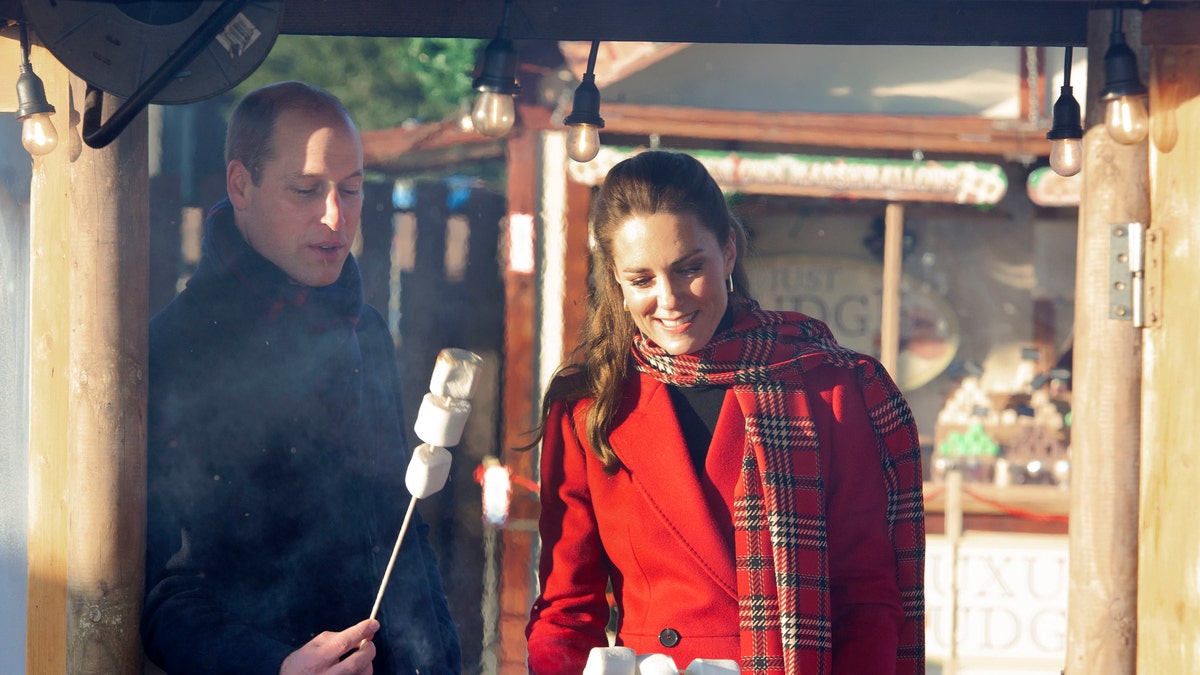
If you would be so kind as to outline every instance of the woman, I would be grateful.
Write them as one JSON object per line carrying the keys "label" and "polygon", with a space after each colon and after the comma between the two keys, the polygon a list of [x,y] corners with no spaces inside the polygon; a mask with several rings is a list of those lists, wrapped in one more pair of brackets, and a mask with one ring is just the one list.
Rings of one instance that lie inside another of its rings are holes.
{"label": "woman", "polygon": [[587,321],[574,363],[561,369],[545,395],[541,426],[541,589],[527,628],[530,670],[537,675],[580,675],[592,647],[607,645],[609,582],[619,615],[616,641],[640,653],[665,653],[684,669],[694,658],[735,659],[744,672],[792,674],[923,672],[923,575],[924,533],[919,445],[911,413],[889,376],[875,360],[838,346],[824,324],[801,314],[763,311],[749,296],[739,254],[745,250],[744,235],[717,185],[698,160],[683,154],[650,150],[613,166],[599,194],[593,224],[593,289]]}

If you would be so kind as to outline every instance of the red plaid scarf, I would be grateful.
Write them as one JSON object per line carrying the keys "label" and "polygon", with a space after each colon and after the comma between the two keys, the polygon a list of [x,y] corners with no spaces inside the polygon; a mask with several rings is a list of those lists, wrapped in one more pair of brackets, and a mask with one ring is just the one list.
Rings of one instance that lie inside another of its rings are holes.
{"label": "red plaid scarf", "polygon": [[804,392],[804,372],[826,363],[858,371],[887,484],[888,526],[898,565],[898,581],[905,618],[897,659],[897,673],[924,673],[924,524],[920,454],[917,430],[907,403],[889,376],[875,360],[839,346],[824,323],[801,314],[766,311],[750,300],[737,311],[733,325],[695,354],[672,356],[639,334],[635,335],[633,353],[636,368],[660,381],[677,386],[731,385],[745,417],[746,447],[742,468],[744,491],[735,495],[735,543],[743,672],[788,675],[825,675],[831,672],[832,641],[825,503],[817,434]]}

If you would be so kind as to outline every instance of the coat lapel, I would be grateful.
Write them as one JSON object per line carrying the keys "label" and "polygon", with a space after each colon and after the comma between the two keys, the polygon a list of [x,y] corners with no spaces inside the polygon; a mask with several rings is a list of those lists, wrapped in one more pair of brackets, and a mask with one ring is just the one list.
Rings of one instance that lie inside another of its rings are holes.
{"label": "coat lapel", "polygon": [[[648,376],[638,375],[635,392],[626,391],[637,402],[610,434],[610,442],[648,506],[691,556],[706,570],[716,583],[733,597],[737,597],[731,522],[722,524],[729,516],[720,496],[711,490],[707,498],[694,470],[666,387]],[[737,472],[742,449],[733,446],[740,442],[740,429],[725,409],[722,413],[710,451],[709,466],[718,460],[721,473],[729,470],[720,458],[736,451],[733,471]]]}

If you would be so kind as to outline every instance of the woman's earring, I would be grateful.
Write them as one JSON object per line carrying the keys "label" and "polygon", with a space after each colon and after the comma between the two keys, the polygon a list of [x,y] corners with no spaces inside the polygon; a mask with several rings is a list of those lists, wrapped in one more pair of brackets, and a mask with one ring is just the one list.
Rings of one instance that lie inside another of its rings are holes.
{"label": "woman's earring", "polygon": [[734,293],[734,284],[731,273],[727,278],[727,288],[729,293]]}
{"label": "woman's earring", "polygon": [[623,310],[627,312],[629,311],[628,308],[627,301],[623,296],[622,302]]}

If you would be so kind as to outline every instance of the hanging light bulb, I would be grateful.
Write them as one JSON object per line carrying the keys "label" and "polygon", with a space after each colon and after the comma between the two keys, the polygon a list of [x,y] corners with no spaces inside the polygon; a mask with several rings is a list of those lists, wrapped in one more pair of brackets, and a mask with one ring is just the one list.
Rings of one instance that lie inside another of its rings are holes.
{"label": "hanging light bulb", "polygon": [[1149,118],[1147,109],[1141,98],[1127,95],[1112,99],[1107,103],[1105,117],[1106,127],[1113,139],[1120,143],[1128,145],[1139,143],[1147,137],[1149,129]]}
{"label": "hanging light bulb", "polygon": [[482,91],[478,95],[472,108],[471,119],[473,128],[482,134],[491,137],[501,137],[507,134],[515,124],[515,107],[513,97],[502,93],[487,91]]}
{"label": "hanging light bulb", "polygon": [[1065,177],[1070,177],[1080,173],[1082,166],[1082,140],[1069,138],[1056,140],[1052,145],[1049,160],[1052,169],[1058,174]]}
{"label": "hanging light bulb", "polygon": [[1106,85],[1099,99],[1106,104],[1105,121],[1106,127],[1113,139],[1122,144],[1135,144],[1145,140],[1149,130],[1149,118],[1144,99],[1148,92],[1140,80],[1136,56],[1126,43],[1122,27],[1122,9],[1116,6],[1113,10],[1113,29],[1110,35],[1110,44],[1104,56]]}
{"label": "hanging light bulb", "polygon": [[564,120],[564,124],[568,126],[567,149],[568,155],[577,162],[588,162],[595,158],[600,149],[599,130],[604,127],[604,120],[599,116],[600,94],[595,84],[594,67],[600,41],[592,41],[586,72],[574,93],[572,112]]}
{"label": "hanging light bulb", "polygon": [[479,76],[474,79],[472,86],[479,93],[472,108],[471,119],[475,130],[489,137],[502,137],[510,131],[515,122],[515,112],[514,97],[521,91],[516,79],[518,60],[516,50],[509,36],[508,18],[511,0],[506,0],[502,22],[496,36],[485,49]]}
{"label": "hanging light bulb", "polygon": [[1082,138],[1083,134],[1079,104],[1074,98],[1070,81],[1072,54],[1072,47],[1065,48],[1064,83],[1060,90],[1060,95],[1053,106],[1053,124],[1046,136],[1052,143],[1049,160],[1051,167],[1057,174],[1067,177],[1078,174],[1082,167]]}
{"label": "hanging light bulb", "polygon": [[18,104],[16,116],[22,123],[22,144],[31,155],[38,156],[49,154],[58,144],[58,133],[50,117],[56,110],[47,100],[43,83],[35,73],[29,60],[29,43],[26,23],[20,23],[20,39],[22,54],[19,77],[16,84]]}

